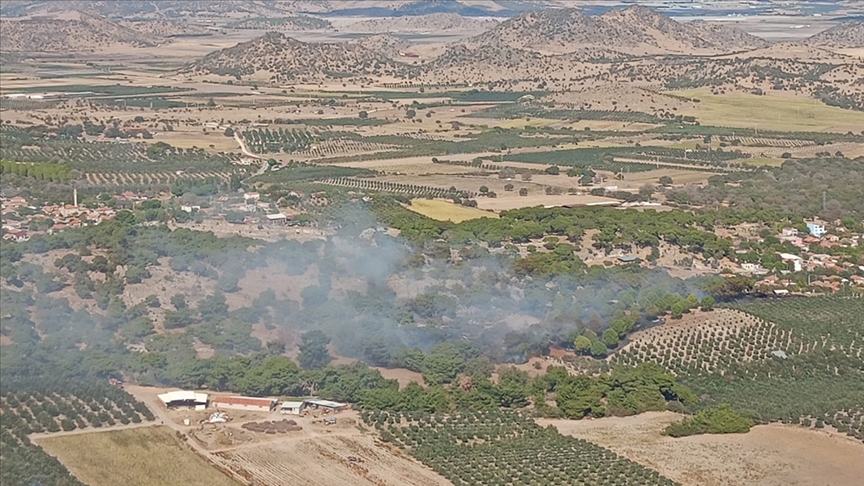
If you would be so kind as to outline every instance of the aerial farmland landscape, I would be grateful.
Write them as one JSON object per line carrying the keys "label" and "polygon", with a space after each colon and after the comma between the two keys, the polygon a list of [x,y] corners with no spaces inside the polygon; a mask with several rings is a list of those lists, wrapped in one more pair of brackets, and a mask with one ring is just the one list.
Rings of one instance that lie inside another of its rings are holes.
{"label": "aerial farmland landscape", "polygon": [[7,486],[223,485],[254,486],[514,486],[518,485],[861,486],[864,481],[864,3],[854,0],[0,0],[0,484]]}

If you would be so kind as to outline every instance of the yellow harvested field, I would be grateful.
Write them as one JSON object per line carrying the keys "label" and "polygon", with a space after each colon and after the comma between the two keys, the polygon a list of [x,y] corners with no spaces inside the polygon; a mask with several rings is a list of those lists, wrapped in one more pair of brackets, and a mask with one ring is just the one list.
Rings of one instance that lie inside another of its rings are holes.
{"label": "yellow harvested field", "polygon": [[456,223],[468,220],[481,218],[485,217],[497,219],[499,216],[495,213],[475,208],[471,208],[463,206],[459,206],[451,202],[442,200],[414,199],[409,206],[405,206],[410,210],[435,220],[444,221],[450,221]]}
{"label": "yellow harvested field", "polygon": [[694,115],[704,125],[709,125],[747,128],[749,134],[756,134],[756,130],[845,132],[849,131],[860,132],[864,126],[864,113],[829,106],[815,99],[767,94],[762,96],[740,93],[713,95],[708,88],[677,91],[674,94],[701,100],[695,110],[681,114]]}
{"label": "yellow harvested field", "polygon": [[114,431],[85,433],[41,439],[37,442],[50,454],[56,457],[81,481],[91,486],[141,486],[177,484],[219,486],[235,486],[239,484],[216,469],[181,442],[169,427],[156,426]]}
{"label": "yellow harvested field", "polygon": [[530,195],[525,197],[515,196],[492,198],[477,198],[479,208],[488,210],[499,211],[539,206],[551,207],[569,205],[579,206],[616,204],[621,202],[615,199],[600,196],[582,195]]}
{"label": "yellow harvested field", "polygon": [[785,160],[781,158],[765,157],[754,157],[750,158],[740,159],[735,162],[737,162],[748,165],[761,166],[767,166],[778,167],[782,165]]}
{"label": "yellow harvested field", "polygon": [[537,419],[540,426],[553,425],[563,434],[587,440],[652,469],[685,486],[809,486],[813,485],[860,486],[864,471],[864,445],[849,438],[798,426],[773,424],[755,426],[747,434],[704,435],[676,438],[661,435],[661,431],[671,423],[684,417],[671,412],[649,412],[631,417],[614,417],[590,420]]}

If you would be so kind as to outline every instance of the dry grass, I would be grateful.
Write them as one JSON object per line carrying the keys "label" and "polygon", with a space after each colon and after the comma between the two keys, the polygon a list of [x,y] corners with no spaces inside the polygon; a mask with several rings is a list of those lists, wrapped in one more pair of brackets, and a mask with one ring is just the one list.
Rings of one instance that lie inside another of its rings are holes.
{"label": "dry grass", "polygon": [[159,484],[180,484],[218,486],[237,486],[236,482],[214,468],[180,441],[169,428],[159,426],[117,431],[91,433],[50,438],[39,441],[40,445],[50,454],[56,457],[80,480],[92,486],[147,486]]}
{"label": "dry grass", "polygon": [[864,127],[864,113],[828,106],[815,99],[773,95],[760,96],[738,93],[712,95],[708,88],[677,91],[674,94],[702,100],[698,108],[693,113],[704,125],[739,127],[748,128],[753,134],[757,129],[783,131],[814,131],[845,132],[850,130],[858,132]]}
{"label": "dry grass", "polygon": [[415,212],[433,219],[441,221],[450,221],[457,223],[468,220],[481,218],[485,217],[498,219],[497,214],[479,209],[456,205],[451,202],[442,200],[414,199],[407,208]]}
{"label": "dry grass", "polygon": [[686,486],[807,486],[811,485],[860,486],[864,471],[864,445],[851,440],[811,429],[773,424],[756,426],[747,434],[705,435],[680,438],[663,437],[660,432],[669,424],[682,416],[669,412],[650,412],[630,417],[619,417],[577,421],[540,419],[538,423],[543,426],[552,424],[563,434],[585,439],[618,453]]}

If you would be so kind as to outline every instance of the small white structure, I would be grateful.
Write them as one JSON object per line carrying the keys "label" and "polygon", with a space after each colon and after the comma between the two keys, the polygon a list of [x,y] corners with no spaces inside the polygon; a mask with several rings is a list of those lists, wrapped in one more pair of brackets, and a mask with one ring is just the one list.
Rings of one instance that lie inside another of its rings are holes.
{"label": "small white structure", "polygon": [[798,272],[802,271],[802,265],[803,259],[799,256],[793,254],[783,253],[778,253],[778,256],[785,262],[791,261],[793,264],[794,271]]}
{"label": "small white structure", "polygon": [[167,408],[189,407],[198,410],[205,410],[208,402],[208,395],[205,393],[200,393],[192,391],[178,390],[156,395]]}
{"label": "small white structure", "polygon": [[206,422],[212,424],[219,423],[224,423],[228,421],[228,415],[222,412],[216,412],[212,413]]}
{"label": "small white structure", "polygon": [[334,412],[338,412],[347,408],[348,408],[348,404],[346,404],[328,400],[316,399],[308,399],[303,402],[303,408],[309,408],[313,410],[319,410],[327,413]]}
{"label": "small white structure", "polygon": [[819,238],[826,234],[827,231],[824,225],[819,224],[815,222],[807,222],[806,224],[809,231],[812,236]]}
{"label": "small white structure", "polygon": [[303,407],[303,401],[283,401],[280,406],[280,412],[283,414],[299,415]]}
{"label": "small white structure", "polygon": [[188,213],[191,213],[195,211],[199,211],[202,207],[198,205],[181,205],[181,210]]}
{"label": "small white structure", "polygon": [[771,352],[772,356],[783,359],[787,359],[789,357],[788,356],[784,351],[780,350],[775,350]]}

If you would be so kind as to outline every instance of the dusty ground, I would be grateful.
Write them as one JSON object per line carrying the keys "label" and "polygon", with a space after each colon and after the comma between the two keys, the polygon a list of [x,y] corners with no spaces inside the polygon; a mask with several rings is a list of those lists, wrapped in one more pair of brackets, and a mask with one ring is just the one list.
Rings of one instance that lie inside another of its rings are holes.
{"label": "dusty ground", "polygon": [[[336,426],[324,426],[320,418],[312,415],[302,417],[272,413],[227,410],[230,420],[227,424],[199,426],[198,421],[208,416],[213,411],[166,410],[158,401],[156,394],[169,390],[164,388],[130,386],[126,389],[140,400],[144,401],[162,423],[189,437],[188,444],[201,455],[220,467],[259,486],[292,486],[299,484],[314,486],[348,485],[369,486],[409,486],[446,485],[451,483],[400,451],[387,447],[357,427],[358,414],[351,410],[333,415],[338,420]],[[303,429],[280,435],[246,431],[240,427],[244,422],[277,421],[287,418],[296,421]],[[362,458],[364,462],[356,463],[348,460],[348,455]],[[183,425],[183,419],[190,419],[191,426]]]}
{"label": "dusty ground", "polygon": [[660,431],[681,416],[670,412],[651,412],[631,417],[573,421],[538,419],[541,426],[553,425],[563,434],[585,439],[612,450],[687,486],[810,486],[814,485],[861,486],[864,475],[864,444],[818,431],[793,426],[773,425],[756,426],[748,434],[704,435],[676,439],[659,435]]}

